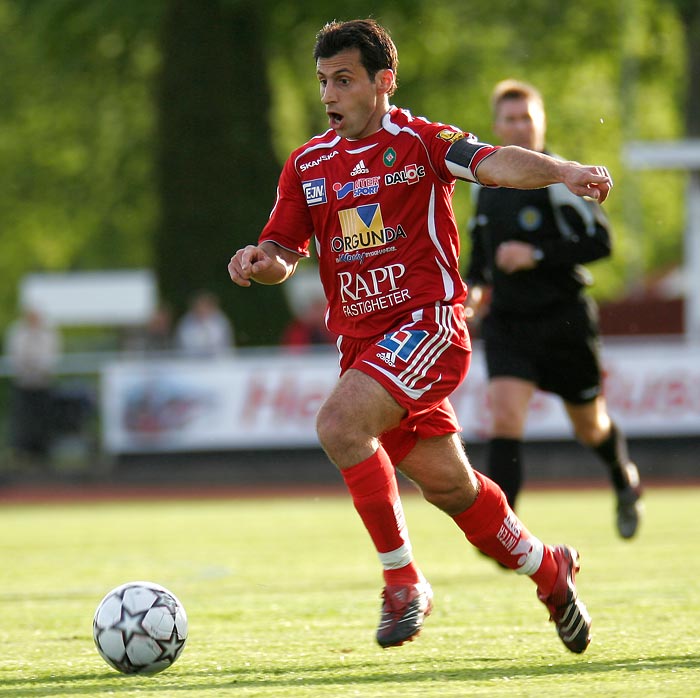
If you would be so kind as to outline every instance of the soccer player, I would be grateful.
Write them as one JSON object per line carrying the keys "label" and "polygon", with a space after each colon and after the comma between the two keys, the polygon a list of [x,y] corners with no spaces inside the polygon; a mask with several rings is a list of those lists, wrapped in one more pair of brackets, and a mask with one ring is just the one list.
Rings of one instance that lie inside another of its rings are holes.
{"label": "soccer player", "polygon": [[331,128],[291,153],[281,172],[275,205],[257,243],[238,249],[227,266],[232,281],[240,286],[279,283],[290,277],[313,240],[327,302],[327,327],[339,337],[340,378],[317,414],[317,433],[323,449],[342,474],[357,511],[377,551],[384,575],[383,603],[376,638],[381,647],[398,646],[416,637],[432,607],[433,593],[413,556],[397,483],[397,468],[417,485],[425,499],[449,515],[473,545],[516,573],[531,577],[564,645],[573,652],[584,652],[590,640],[590,617],[574,586],[580,558],[572,547],[544,545],[514,514],[497,484],[471,468],[458,435],[460,428],[448,397],[467,375],[471,352],[465,317],[466,289],[458,269],[459,240],[451,200],[456,179],[502,186],[536,188],[562,181],[574,194],[605,200],[613,183],[605,168],[562,161],[518,147],[493,147],[458,128],[418,118],[389,102],[396,88],[397,52],[388,32],[371,19],[329,23],[318,32],[314,52],[320,95]]}
{"label": "soccer player", "polygon": [[[522,441],[529,403],[536,388],[561,396],[577,439],[595,452],[606,466],[615,492],[617,531],[624,540],[635,536],[642,512],[640,479],[636,466],[630,461],[625,436],[609,416],[602,390],[600,350],[596,303],[584,292],[591,276],[581,265],[610,255],[611,245],[608,222],[596,200],[577,197],[560,182],[545,188],[526,191],[503,187],[477,187],[475,214],[471,222],[472,253],[466,277],[469,290],[467,309],[477,316],[483,315],[481,328],[489,376],[488,397],[492,415],[492,432],[489,444],[488,475],[502,487],[512,509],[523,482]],[[493,129],[502,144],[524,148],[537,153],[545,152],[545,110],[540,92],[528,84],[508,79],[497,84],[492,95]]]}

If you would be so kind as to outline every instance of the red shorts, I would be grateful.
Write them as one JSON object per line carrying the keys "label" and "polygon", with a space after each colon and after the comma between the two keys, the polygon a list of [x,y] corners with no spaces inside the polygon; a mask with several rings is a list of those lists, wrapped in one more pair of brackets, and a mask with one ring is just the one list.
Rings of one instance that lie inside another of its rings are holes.
{"label": "red shorts", "polygon": [[471,355],[471,346],[462,305],[438,305],[416,311],[399,327],[376,339],[357,339],[342,337],[339,343],[341,375],[350,368],[361,371],[380,383],[407,412],[399,426],[381,435],[381,441],[394,463],[398,465],[419,440],[461,431],[455,412],[448,398],[467,376]]}

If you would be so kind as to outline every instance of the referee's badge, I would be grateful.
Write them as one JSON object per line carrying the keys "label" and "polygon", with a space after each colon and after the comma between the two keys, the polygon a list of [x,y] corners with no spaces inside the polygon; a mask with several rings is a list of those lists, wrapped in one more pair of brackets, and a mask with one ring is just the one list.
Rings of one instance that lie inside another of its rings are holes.
{"label": "referee's badge", "polygon": [[527,206],[520,210],[518,217],[518,222],[521,228],[527,231],[533,231],[539,228],[542,222],[542,214],[538,208],[531,206]]}

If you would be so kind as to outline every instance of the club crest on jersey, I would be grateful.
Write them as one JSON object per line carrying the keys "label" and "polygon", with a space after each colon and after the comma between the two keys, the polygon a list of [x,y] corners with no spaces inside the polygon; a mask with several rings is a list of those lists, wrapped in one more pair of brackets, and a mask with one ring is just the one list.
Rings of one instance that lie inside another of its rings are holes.
{"label": "club crest on jersey", "polygon": [[307,205],[312,206],[327,203],[326,193],[325,178],[321,178],[302,182],[302,189],[303,189]]}
{"label": "club crest on jersey", "polygon": [[525,206],[518,214],[518,222],[521,228],[527,231],[533,231],[539,228],[542,222],[542,215],[539,209],[533,206]]}
{"label": "club crest on jersey", "polygon": [[392,167],[396,164],[397,156],[395,150],[391,147],[388,147],[383,156],[383,161],[386,167]]}
{"label": "club crest on jersey", "polygon": [[443,129],[436,134],[436,137],[440,139],[448,142],[453,143],[464,138],[466,136],[463,132],[454,130],[449,128],[445,128],[447,129]]}
{"label": "club crest on jersey", "polygon": [[406,233],[400,224],[395,228],[384,226],[380,203],[362,205],[349,209],[344,209],[338,212],[343,236],[331,238],[331,246],[333,253],[343,253],[379,247],[395,241],[400,237],[407,238]]}

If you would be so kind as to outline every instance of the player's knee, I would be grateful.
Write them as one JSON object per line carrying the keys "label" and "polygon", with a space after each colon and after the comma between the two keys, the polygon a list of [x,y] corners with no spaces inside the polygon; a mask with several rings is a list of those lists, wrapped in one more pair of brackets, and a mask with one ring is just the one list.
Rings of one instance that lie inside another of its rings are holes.
{"label": "player's knee", "polygon": [[346,450],[354,446],[358,438],[356,431],[356,421],[350,418],[345,411],[335,403],[325,403],[319,411],[316,420],[316,429],[320,444],[328,454],[332,454]]}
{"label": "player's knee", "polygon": [[518,406],[512,402],[507,400],[497,400],[492,402],[491,407],[493,428],[496,432],[501,434],[508,433],[517,433],[521,430],[527,415],[527,411],[520,410]]}
{"label": "player's knee", "polygon": [[601,429],[596,425],[591,425],[586,427],[580,427],[575,430],[575,435],[578,441],[585,446],[590,447],[595,447],[604,441],[607,435],[606,432]]}
{"label": "player's knee", "polygon": [[325,449],[337,440],[339,429],[339,423],[338,416],[324,404],[319,411],[316,418],[316,430],[321,446]]}
{"label": "player's knee", "polygon": [[461,482],[448,486],[444,486],[434,488],[426,487],[422,487],[422,493],[427,502],[449,515],[454,516],[464,511],[474,503],[477,495],[477,489],[465,482]]}
{"label": "player's knee", "polygon": [[524,420],[522,416],[512,411],[504,410],[498,413],[494,413],[493,418],[493,435],[505,438],[512,438],[516,439],[521,437],[524,430]]}
{"label": "player's knee", "polygon": [[597,446],[605,440],[610,435],[610,424],[609,420],[593,419],[588,420],[584,420],[574,424],[574,430],[577,440],[586,446],[591,447]]}

